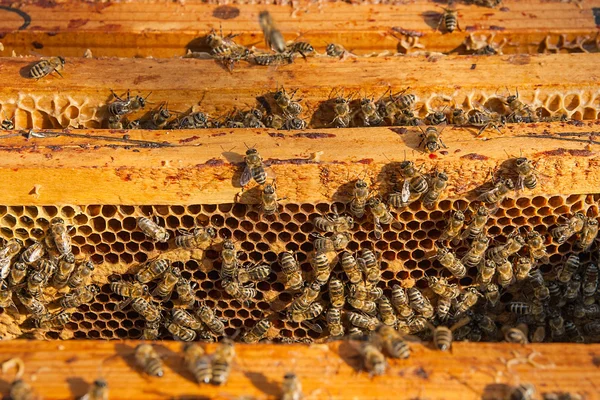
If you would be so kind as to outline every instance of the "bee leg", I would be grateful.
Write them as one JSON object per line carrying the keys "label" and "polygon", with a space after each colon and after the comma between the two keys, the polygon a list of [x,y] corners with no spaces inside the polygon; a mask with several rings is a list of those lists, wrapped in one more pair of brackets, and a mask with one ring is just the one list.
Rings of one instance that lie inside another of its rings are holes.
{"label": "bee leg", "polygon": [[62,78],[64,78],[60,72],[59,73],[58,69],[54,69],[54,73],[55,72]]}
{"label": "bee leg", "polygon": [[438,25],[436,27],[435,32],[440,31],[439,29],[443,20],[444,20],[444,15],[442,15],[442,16],[439,20]]}
{"label": "bee leg", "polygon": [[481,128],[476,136],[477,137],[479,137],[487,128],[489,124],[487,124],[485,125]]}
{"label": "bee leg", "polygon": [[297,52],[302,56],[305,61],[307,61],[307,58],[305,54],[301,51]]}
{"label": "bee leg", "polygon": [[443,139],[439,138],[439,141],[442,146],[447,149],[448,148],[442,140]]}
{"label": "bee leg", "polygon": [[421,141],[419,143],[418,147],[421,147],[422,144],[425,139],[425,135],[421,134],[420,137],[421,137]]}

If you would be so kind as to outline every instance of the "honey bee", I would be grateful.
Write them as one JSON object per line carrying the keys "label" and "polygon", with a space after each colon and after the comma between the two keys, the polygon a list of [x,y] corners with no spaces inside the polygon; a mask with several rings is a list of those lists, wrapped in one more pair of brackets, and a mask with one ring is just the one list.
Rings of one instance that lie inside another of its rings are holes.
{"label": "honey bee", "polygon": [[261,196],[261,205],[262,211],[264,215],[273,215],[278,213],[279,204],[278,201],[283,199],[279,199],[275,191],[275,186],[272,184],[266,184],[263,189]]}
{"label": "honey bee", "polygon": [[576,243],[577,246],[585,251],[589,249],[594,242],[598,234],[599,229],[598,222],[597,218],[586,217],[585,221],[577,242]]}
{"label": "honey bee", "polygon": [[11,315],[18,316],[19,312],[14,302],[12,297],[13,291],[9,289],[8,285],[3,279],[0,283],[0,307],[3,309],[8,311]]}
{"label": "honey bee", "polygon": [[245,161],[246,165],[244,170],[240,179],[240,186],[245,187],[253,178],[256,183],[263,186],[266,182],[268,175],[262,158],[258,152],[255,148],[248,148],[246,152]]}
{"label": "honey bee", "polygon": [[157,377],[161,377],[164,375],[163,364],[161,358],[155,350],[151,344],[143,343],[138,345],[135,349],[134,354],[137,365],[142,369],[144,373],[150,376]]}
{"label": "honey bee", "polygon": [[337,233],[334,233],[326,240],[331,243],[331,250],[329,250],[328,246],[322,248],[328,250],[326,251],[339,251],[345,249],[348,245],[352,237],[349,232],[341,232]]}
{"label": "honey bee", "polygon": [[34,391],[30,385],[21,379],[15,379],[11,384],[9,394],[9,398],[12,400],[34,400],[39,398]]}
{"label": "honey bee", "polygon": [[72,292],[64,296],[60,301],[60,306],[65,309],[72,308],[76,308],[83,304],[91,303],[94,297],[99,291],[98,287],[94,285],[89,285],[78,288]]}
{"label": "honey bee", "polygon": [[511,302],[506,305],[506,310],[512,313],[519,315],[528,315],[532,313],[532,306],[528,303],[522,302],[518,302],[514,301],[516,302]]}
{"label": "honey bee", "polygon": [[442,233],[439,240],[444,241],[452,241],[459,236],[464,225],[465,217],[462,211],[456,210],[452,215],[445,229]]}
{"label": "honey bee", "polygon": [[377,303],[378,308],[382,323],[389,326],[395,326],[397,322],[397,318],[393,307],[390,301],[387,297],[382,296]]}
{"label": "honey bee", "polygon": [[475,267],[479,265],[482,261],[485,255],[489,242],[489,238],[484,234],[480,234],[475,237],[469,249],[460,261],[467,267]]}
{"label": "honey bee", "polygon": [[271,328],[272,324],[269,320],[265,318],[259,321],[248,331],[242,336],[241,341],[245,343],[257,343],[265,337],[269,329]]}
{"label": "honey bee", "polygon": [[147,321],[151,322],[160,319],[161,315],[160,309],[154,304],[142,297],[137,297],[132,300],[131,304],[131,308],[143,317]]}
{"label": "honey bee", "polygon": [[62,56],[57,56],[42,60],[33,65],[29,71],[29,77],[38,80],[54,72],[56,72],[62,78],[60,71],[64,70],[65,60]]}
{"label": "honey bee", "polygon": [[28,312],[34,316],[34,318],[40,318],[46,314],[46,308],[44,304],[40,301],[34,297],[29,294],[26,290],[19,290],[16,294],[18,299]]}
{"label": "honey bee", "polygon": [[298,290],[302,288],[304,282],[300,268],[296,258],[292,253],[288,252],[282,252],[279,257],[280,264],[286,280],[286,287],[292,290]]}
{"label": "honey bee", "polygon": [[283,53],[275,54],[262,54],[254,55],[253,60],[257,65],[267,66],[272,65],[292,64],[294,60],[294,53],[288,52]]}
{"label": "honey bee", "polygon": [[224,334],[225,327],[222,321],[216,317],[212,309],[205,305],[203,305],[196,310],[196,315],[215,335],[219,336]]}
{"label": "honey bee", "polygon": [[450,8],[442,8],[444,12],[442,15],[436,28],[438,31],[440,26],[443,22],[445,28],[447,32],[452,33],[457,29],[461,30],[459,26],[458,19],[458,10]]}
{"label": "honey bee", "polygon": [[372,375],[384,375],[387,366],[385,358],[376,345],[372,343],[368,340],[364,340],[358,345],[358,350],[363,362],[363,368]]}
{"label": "honey bee", "polygon": [[491,127],[501,133],[500,128],[506,124],[506,117],[495,112],[490,111],[484,107],[481,107],[482,110],[476,110],[469,116],[468,120],[468,124],[472,126],[480,128],[479,133],[475,136],[480,136],[485,130]]}
{"label": "honey bee", "polygon": [[290,306],[290,311],[300,311],[305,310],[316,300],[320,293],[321,285],[317,282],[312,282],[304,288],[303,292],[297,297],[293,301]]}
{"label": "honey bee", "polygon": [[191,233],[180,230],[179,231],[182,235],[175,237],[175,243],[176,247],[185,249],[204,248],[208,246],[216,236],[216,231],[213,227],[204,228],[200,228],[196,227]]}
{"label": "honey bee", "polygon": [[165,322],[165,326],[168,332],[177,340],[186,342],[190,342],[195,340],[197,335],[196,331],[184,326],[178,324],[172,321]]}
{"label": "honey bee", "polygon": [[429,285],[429,288],[436,294],[441,297],[449,299],[453,299],[457,298],[460,294],[460,290],[456,284],[449,284],[446,279],[447,278],[442,277],[438,278],[438,277],[433,276],[431,277],[427,277],[426,279]]}
{"label": "honey bee", "polygon": [[394,219],[386,204],[382,201],[380,197],[373,197],[369,199],[368,203],[371,213],[373,217],[374,227],[374,235],[377,240],[381,239],[383,231],[381,224],[387,225],[392,223]]}
{"label": "honey bee", "polygon": [[370,315],[374,315],[377,310],[377,304],[373,301],[358,298],[354,297],[348,297],[348,304],[354,308],[363,312]]}
{"label": "honey bee", "polygon": [[477,210],[477,212],[472,216],[471,220],[462,234],[460,239],[470,238],[468,239],[473,239],[484,232],[485,226],[489,217],[489,213],[488,209],[484,206],[480,206]]}
{"label": "honey bee", "polygon": [[567,282],[565,290],[563,295],[565,300],[570,301],[572,301],[576,299],[579,295],[579,294],[581,287],[581,279],[579,275],[574,275],[571,280]]}
{"label": "honey bee", "polygon": [[256,296],[257,292],[253,287],[245,286],[245,287],[232,280],[228,279],[223,279],[221,284],[224,290],[232,297],[237,300],[242,301],[248,301]]}
{"label": "honey bee", "polygon": [[[67,283],[71,275],[75,269],[75,259],[72,253],[69,253],[62,257],[58,264],[58,267],[55,274],[53,278],[53,283],[55,287],[60,288],[64,287]],[[19,265],[23,272],[26,273],[26,265],[23,263],[16,263],[12,270],[15,270],[16,266]]]}
{"label": "honey bee", "polygon": [[271,272],[270,266],[264,264],[260,265],[259,264],[255,264],[250,266],[245,266],[245,268],[238,270],[237,278],[238,282],[242,284],[251,281],[256,282],[264,280],[268,277]]}
{"label": "honey bee", "polygon": [[5,110],[2,110],[2,114],[4,119],[0,122],[0,128],[4,130],[14,130],[15,128],[14,121],[15,117],[13,115],[13,119],[8,119],[5,114],[4,111]]}
{"label": "honey bee", "polygon": [[463,278],[466,274],[466,268],[458,258],[451,251],[444,247],[438,247],[436,257],[442,266],[446,268],[451,272],[453,276],[459,279]]}
{"label": "honey bee", "polygon": [[328,282],[330,275],[331,271],[330,264],[330,259],[327,253],[322,251],[316,251],[310,259],[310,262],[313,269],[314,274],[314,278],[316,282],[322,285]]}
{"label": "honey bee", "polygon": [[412,287],[407,290],[410,306],[413,310],[420,314],[425,318],[429,318],[433,317],[434,311],[433,307],[430,302],[421,292],[418,288]]}
{"label": "honey bee", "polygon": [[352,229],[354,225],[354,219],[350,216],[342,216],[338,214],[337,207],[334,203],[332,206],[332,213],[328,215],[318,216],[313,219],[313,225],[318,229],[324,232],[328,232],[339,233],[346,232]]}
{"label": "honey bee", "polygon": [[161,279],[158,283],[152,294],[153,296],[157,296],[161,297],[165,301],[169,301],[171,294],[178,282],[181,277],[181,272],[179,268],[175,267],[170,267],[163,275]]}
{"label": "honey bee", "polygon": [[401,331],[406,332],[412,335],[421,332],[427,328],[427,320],[425,317],[421,316],[414,316],[408,320],[408,324],[407,324],[405,329]]}
{"label": "honey bee", "polygon": [[182,277],[178,281],[175,288],[178,295],[178,299],[180,304],[190,306],[195,300],[195,289],[197,286],[197,282],[192,282]]}
{"label": "honey bee", "polygon": [[284,379],[282,385],[282,393],[281,400],[301,400],[303,396],[301,383],[296,374],[289,372],[284,375]]}
{"label": "honey bee", "polygon": [[233,46],[237,44],[232,40],[238,35],[229,33],[227,36],[223,36],[222,27],[220,30],[220,34],[218,34],[213,27],[210,32],[205,39],[207,44],[211,49],[211,50],[219,47],[226,46]]}
{"label": "honey bee", "polygon": [[547,300],[550,296],[550,292],[541,273],[541,272],[538,268],[537,270],[531,271],[528,276],[528,281],[532,287],[534,291],[534,295],[537,300],[542,301]]}
{"label": "honey bee", "polygon": [[220,253],[222,262],[221,265],[221,270],[220,274],[222,279],[232,279],[237,276],[238,266],[238,252],[236,251],[234,242],[229,239],[223,240],[221,253]]}
{"label": "honey bee", "polygon": [[549,256],[546,250],[545,243],[545,239],[542,235],[535,231],[533,231],[528,233],[526,242],[529,249],[530,255],[533,260],[548,260]]}
{"label": "honey bee", "polygon": [[599,274],[597,264],[588,264],[585,269],[583,277],[584,277],[582,287],[583,301],[585,305],[594,304],[595,300],[594,296],[597,291],[598,287],[598,278]]}
{"label": "honey bee", "polygon": [[343,308],[345,301],[345,296],[343,283],[339,279],[331,278],[328,283],[329,294],[331,305],[335,308]]}
{"label": "honey bee", "polygon": [[350,53],[341,45],[332,43],[328,43],[326,47],[326,54],[331,57],[336,57],[341,58]]}
{"label": "honey bee", "polygon": [[218,60],[231,72],[233,71],[235,64],[243,60],[247,60],[251,53],[250,50],[243,46],[239,45],[232,46],[226,46],[218,47],[210,51],[213,58]]}
{"label": "honey bee", "polygon": [[583,337],[582,333],[578,326],[572,321],[568,320],[567,319],[564,323],[565,327],[565,331],[568,337],[572,339],[570,340],[576,343],[582,343],[586,340]]}
{"label": "honey bee", "polygon": [[[312,302],[306,309],[302,310],[297,310],[291,309],[289,314],[290,318],[293,322],[303,322],[314,319],[320,315],[324,310],[323,305],[319,302]],[[308,326],[312,328],[309,324]]]}
{"label": "honey bee", "polygon": [[207,355],[202,347],[195,343],[186,343],[183,348],[184,356],[184,363],[187,369],[194,377],[197,383],[209,383],[212,376],[212,367],[210,357]]}
{"label": "honey bee", "polygon": [[334,118],[329,125],[332,125],[337,128],[347,128],[350,126],[351,118],[351,112],[350,103],[352,96],[347,98],[339,96],[334,99],[334,104],[333,109],[335,117]]}
{"label": "honey bee", "polygon": [[474,306],[477,302],[479,298],[483,296],[476,288],[472,287],[468,287],[462,294],[459,299],[456,306],[456,314],[457,316],[465,312]]}
{"label": "honey bee", "polygon": [[[507,395],[506,400],[533,400],[535,393],[535,389],[534,385],[527,383],[523,383],[516,386],[512,387]],[[488,7],[494,7],[494,5],[487,5],[492,3],[499,4],[500,1],[490,0],[483,1],[476,1],[476,4],[481,3],[486,3],[481,5]]]}
{"label": "honey bee", "polygon": [[43,289],[47,283],[47,276],[40,271],[35,271],[29,275],[27,281],[25,285],[29,294],[36,298],[40,298],[43,293]]}
{"label": "honey bee", "polygon": [[92,384],[85,395],[78,400],[109,400],[109,394],[108,383],[103,379],[96,379]]}
{"label": "honey bee", "polygon": [[138,227],[143,233],[154,241],[164,243],[168,241],[170,237],[170,235],[168,231],[150,219],[146,217],[138,217],[137,222]]}
{"label": "honey bee", "polygon": [[415,167],[413,162],[409,161],[403,161],[400,165],[401,173],[404,178],[404,181],[400,192],[391,193],[389,196],[389,202],[392,207],[397,208],[401,208],[407,206],[410,202],[418,200],[421,196],[427,192],[429,185],[426,178]]}
{"label": "honey bee", "polygon": [[305,60],[307,54],[310,54],[314,52],[314,48],[313,47],[310,43],[306,42],[295,42],[288,46],[287,47],[287,51],[291,53],[299,53]]}
{"label": "honey bee", "polygon": [[187,311],[183,309],[177,308],[179,309],[172,309],[171,314],[172,322],[183,327],[186,327],[195,330],[199,330],[202,328],[202,324],[197,318],[192,315]]}
{"label": "honey bee", "polygon": [[557,275],[557,279],[561,282],[565,283],[570,281],[575,273],[579,270],[581,264],[579,256],[572,253],[567,259],[563,266],[559,270]]}
{"label": "honey bee", "polygon": [[489,305],[493,308],[497,305],[500,299],[500,294],[499,289],[497,285],[493,283],[488,283],[490,284],[485,285],[484,291],[484,296]]}
{"label": "honey bee", "polygon": [[460,126],[469,124],[468,123],[468,117],[466,113],[462,109],[458,108],[453,108],[452,112],[449,116],[450,119],[449,122],[451,124]]}
{"label": "honey bee", "polygon": [[375,330],[379,324],[379,322],[377,318],[366,315],[362,313],[352,312],[350,311],[346,313],[348,320],[350,324],[363,329],[367,329],[371,331]]}
{"label": "honey bee", "polygon": [[558,226],[552,229],[551,234],[558,244],[563,244],[571,237],[577,233],[581,232],[585,225],[586,217],[582,212],[578,212],[565,223]]}
{"label": "honey bee", "polygon": [[507,242],[505,244],[496,246],[489,249],[487,253],[487,256],[498,264],[498,265],[502,263],[512,255],[517,253],[522,247],[526,245],[525,239],[521,236],[515,231],[507,238]]}
{"label": "honey bee", "polygon": [[433,126],[429,126],[424,131],[420,124],[419,127],[422,133],[421,136],[421,140],[419,144],[419,148],[424,142],[425,153],[434,153],[442,148],[442,147],[446,149],[447,147],[443,142],[441,138],[441,134],[446,126],[445,121],[440,124],[436,124],[442,128],[438,131],[437,127]]}
{"label": "honey bee", "polygon": [[416,95],[412,94],[403,94],[411,87],[408,87],[402,91],[402,92],[390,95],[390,97],[395,103],[397,107],[401,110],[407,110],[412,108],[415,104],[417,100]]}
{"label": "honey bee", "polygon": [[525,323],[521,323],[514,327],[506,325],[502,326],[501,330],[504,336],[505,341],[510,343],[527,344],[528,342],[528,327]]}
{"label": "honey bee", "polygon": [[497,182],[492,189],[484,192],[479,196],[479,200],[480,200],[489,205],[497,205],[503,201],[507,196],[510,191],[514,190],[514,182],[510,179],[502,179]]}
{"label": "honey bee", "polygon": [[254,108],[246,112],[242,113],[242,118],[244,127],[249,128],[263,128],[265,127],[262,122],[263,114],[261,110]]}
{"label": "honey bee", "polygon": [[350,282],[354,284],[358,283],[362,281],[362,276],[361,272],[358,268],[358,264],[356,260],[349,252],[346,251],[341,254],[341,264],[344,271]]}
{"label": "honey bee", "polygon": [[353,192],[353,197],[349,205],[350,212],[354,217],[358,218],[362,218],[365,212],[365,208],[367,204],[369,197],[369,187],[366,181],[358,179],[355,184]]}
{"label": "honey bee", "polygon": [[212,363],[212,375],[211,380],[213,384],[220,385],[226,383],[230,373],[232,363],[235,356],[234,342],[230,339],[224,338],[219,344],[213,356]]}
{"label": "honey bee", "polygon": [[181,129],[205,129],[210,127],[210,124],[208,115],[202,112],[194,112],[186,116],[185,116],[178,120],[176,120],[177,122],[176,128]]}
{"label": "honey bee", "polygon": [[360,101],[360,108],[353,113],[352,120],[357,113],[363,126],[378,126],[383,122],[383,118],[381,116],[378,112],[377,107],[375,103],[373,98],[362,98]]}
{"label": "honey bee", "polygon": [[364,273],[367,283],[372,287],[376,285],[380,281],[381,277],[381,269],[374,253],[370,249],[363,248],[361,251],[361,257],[357,259],[357,263],[360,270]]}
{"label": "honey bee", "polygon": [[339,337],[343,336],[345,331],[341,319],[341,315],[342,311],[338,308],[332,307],[327,310],[326,316],[326,320],[330,335],[333,337]]}
{"label": "honey bee", "polygon": [[520,281],[526,278],[531,270],[533,265],[531,258],[527,257],[518,257],[515,266],[515,275],[517,280]]}
{"label": "honey bee", "polygon": [[391,300],[392,304],[402,318],[405,319],[412,317],[414,313],[412,309],[409,305],[409,299],[404,289],[397,284],[392,287],[392,291]]}
{"label": "honey bee", "polygon": [[70,276],[67,283],[70,288],[74,289],[80,287],[86,283],[86,282],[91,276],[95,269],[94,265],[91,261],[87,261],[80,264],[74,272]]}
{"label": "honey bee", "polygon": [[142,109],[145,107],[147,99],[151,93],[151,91],[145,98],[137,95],[131,99],[129,89],[127,92],[127,96],[126,100],[124,100],[111,90],[112,95],[116,100],[109,104],[108,104],[107,108],[110,115],[119,117],[124,115],[129,114]]}
{"label": "honey bee", "polygon": [[276,26],[269,12],[267,11],[262,11],[259,15],[259,23],[263,32],[265,38],[265,42],[268,47],[275,51],[279,53],[283,53],[286,49],[286,45],[283,36]]}
{"label": "honey bee", "polygon": [[69,322],[71,318],[71,313],[65,311],[61,311],[54,314],[47,314],[36,320],[36,327],[43,329],[57,329],[61,328]]}
{"label": "honey bee", "polygon": [[428,208],[433,208],[434,203],[438,201],[442,192],[446,189],[448,181],[448,175],[444,172],[436,172],[431,180],[428,184],[429,188],[425,194],[422,199],[423,204]]}
{"label": "honey bee", "polygon": [[283,87],[276,91],[274,95],[274,99],[276,103],[281,109],[285,113],[293,117],[299,116],[302,112],[302,107],[299,102],[302,100],[294,101],[293,99],[297,90],[295,90],[289,94],[286,91]]}
{"label": "honey bee", "polygon": [[505,261],[496,264],[496,268],[498,275],[497,281],[500,286],[504,288],[514,283],[515,279],[511,262],[507,260],[503,260]]}
{"label": "honey bee", "polygon": [[159,338],[160,332],[161,320],[159,319],[155,321],[146,321],[144,327],[142,331],[141,340],[156,340]]}
{"label": "honey bee", "polygon": [[531,115],[531,111],[528,105],[525,104],[519,100],[519,93],[517,88],[516,90],[516,95],[508,95],[506,99],[506,103],[509,107],[512,112],[511,116],[512,115],[517,115],[523,117],[527,115],[529,118]]}
{"label": "honey bee", "polygon": [[454,331],[470,323],[471,319],[470,317],[465,317],[458,321],[450,327],[445,326],[441,325],[436,327],[430,324],[428,324],[433,331],[433,341],[434,345],[438,350],[443,351],[447,351],[451,348],[453,340],[453,331]]}
{"label": "honey bee", "polygon": [[525,157],[520,157],[515,160],[515,165],[518,175],[516,187],[518,190],[522,190],[524,186],[525,187],[530,190],[535,189],[538,183],[537,178],[537,173],[533,163]]}
{"label": "honey bee", "polygon": [[69,232],[68,228],[67,228],[63,219],[58,217],[56,217],[51,220],[49,238],[53,243],[58,252],[62,255],[70,254],[72,249],[71,246],[71,239],[68,232]]}
{"label": "honey bee", "polygon": [[[132,130],[141,129],[141,120],[139,119],[129,121],[125,120],[124,119],[123,126],[125,129]],[[110,117],[109,118],[109,124],[110,126],[110,122],[112,117],[114,122],[114,118],[120,118],[118,117],[112,116]],[[123,129],[121,128],[112,128],[115,129]]]}
{"label": "honey bee", "polygon": [[[42,258],[45,254],[45,249],[43,243],[39,242],[35,242],[30,246],[28,247],[21,253],[20,260],[26,264],[31,265],[35,263]],[[10,254],[16,251],[17,245],[15,242],[7,242],[7,246],[10,245],[14,249],[8,253],[8,256],[3,258],[10,258]],[[19,248],[20,251],[20,245]]]}
{"label": "honey bee", "polygon": [[548,323],[551,333],[551,337],[555,340],[565,335],[565,331],[564,318],[559,314],[557,314],[548,319]]}
{"label": "honey bee", "polygon": [[452,300],[444,297],[439,297],[437,300],[435,311],[436,315],[441,322],[443,322],[447,321],[450,316],[450,310],[452,306]]}
{"label": "honey bee", "polygon": [[142,266],[135,275],[137,281],[144,284],[149,282],[161,276],[169,269],[171,265],[171,261],[166,259],[155,259]]}

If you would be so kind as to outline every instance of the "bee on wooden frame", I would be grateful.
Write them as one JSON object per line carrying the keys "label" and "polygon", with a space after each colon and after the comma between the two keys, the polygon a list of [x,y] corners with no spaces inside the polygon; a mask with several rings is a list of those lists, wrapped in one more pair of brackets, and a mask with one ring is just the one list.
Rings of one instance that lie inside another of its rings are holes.
{"label": "bee on wooden frame", "polygon": [[[449,33],[453,33],[456,29],[461,30],[458,19],[458,10],[453,8],[448,8],[442,7],[443,13],[440,19],[436,28],[436,32],[443,23],[445,30]],[[452,0],[448,4],[449,7],[453,6],[452,5]]]}
{"label": "bee on wooden frame", "polygon": [[420,135],[421,139],[419,147],[424,144],[424,148],[426,153],[434,153],[441,148],[447,149],[448,148],[443,142],[441,138],[441,134],[446,126],[446,122],[442,122],[444,123],[439,124],[439,131],[437,126],[430,126],[423,130],[423,123],[418,123],[419,128],[423,134]]}
{"label": "bee on wooden frame", "polygon": [[54,72],[56,72],[62,79],[63,75],[59,72],[64,69],[65,60],[61,55],[56,57],[51,57],[47,59],[38,62],[32,66],[29,72],[29,76],[34,79],[38,80]]}

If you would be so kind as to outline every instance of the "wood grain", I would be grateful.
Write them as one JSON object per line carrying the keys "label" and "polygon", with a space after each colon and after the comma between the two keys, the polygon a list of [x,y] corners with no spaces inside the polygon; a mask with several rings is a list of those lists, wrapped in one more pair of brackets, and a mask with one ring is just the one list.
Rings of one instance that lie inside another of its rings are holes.
{"label": "wood grain", "polygon": [[[334,342],[324,345],[236,345],[237,355],[229,381],[223,386],[196,385],[184,368],[180,354],[181,344],[173,342],[159,342],[156,346],[166,365],[164,378],[150,378],[141,374],[134,364],[132,353],[138,342],[73,341],[51,342],[12,341],[0,343],[0,356],[3,361],[13,357],[21,357],[26,365],[24,378],[45,398],[60,399],[78,397],[84,394],[89,383],[102,376],[109,384],[112,398],[206,398],[227,399],[244,397],[258,399],[280,397],[280,386],[283,375],[291,370],[301,378],[305,399],[345,399],[349,398],[372,399],[385,399],[401,393],[401,398],[470,399],[501,399],[508,384],[533,383],[540,394],[555,391],[570,391],[592,399],[597,398],[598,390],[596,383],[600,376],[598,365],[600,358],[600,345],[554,344],[542,344],[523,346],[509,344],[455,343],[452,352],[441,353],[421,344],[412,344],[412,356],[406,360],[390,360],[386,374],[375,378],[360,370],[360,360],[355,351],[347,342]],[[2,377],[0,391],[6,394],[13,375],[11,371]],[[537,368],[530,364],[514,361],[507,365],[506,360],[529,357],[533,353]],[[212,351],[216,345],[207,345],[208,351]]]}
{"label": "wood grain", "polygon": [[320,131],[316,130],[282,132],[265,129],[172,131],[76,131],[85,137],[61,136],[55,137],[47,130],[47,138],[0,137],[0,172],[5,177],[0,182],[0,191],[4,193],[2,203],[8,205],[41,204],[212,204],[233,202],[256,203],[258,191],[250,185],[243,194],[238,181],[243,168],[244,143],[256,147],[275,174],[279,197],[288,197],[284,202],[313,202],[349,199],[351,187],[347,184],[361,174],[386,194],[389,188],[390,174],[398,172],[398,163],[406,158],[423,167],[423,173],[434,169],[446,171],[449,177],[448,197],[475,197],[477,188],[490,180],[490,171],[503,166],[505,173],[512,173],[506,161],[521,154],[537,162],[537,169],[544,178],[538,188],[521,195],[596,193],[600,183],[600,169],[598,165],[598,141],[592,140],[597,128],[597,121],[577,125],[565,123],[514,125],[505,128],[502,133],[488,132],[479,138],[474,137],[475,130],[468,128],[448,128],[442,134],[448,149],[431,156],[419,150],[420,132],[414,128],[364,128]]}
{"label": "wood grain", "polygon": [[510,42],[504,49],[505,53],[537,53],[545,36],[550,35],[551,43],[558,43],[561,34],[567,35],[568,42],[587,35],[589,49],[596,50],[596,24],[593,9],[600,4],[598,0],[571,3],[539,0],[505,0],[500,8],[493,9],[459,4],[459,20],[462,30],[447,35],[435,30],[442,12],[439,2],[422,1],[393,5],[351,4],[344,2],[322,2],[298,1],[285,6],[254,4],[218,5],[189,0],[184,2],[153,1],[113,3],[42,1],[21,2],[16,7],[30,17],[30,25],[20,30],[24,22],[23,17],[13,11],[1,9],[4,53],[10,55],[13,50],[18,54],[26,55],[33,51],[46,55],[82,56],[88,47],[97,56],[140,57],[169,57],[184,55],[187,48],[199,48],[202,44],[201,38],[212,28],[223,27],[224,32],[235,32],[239,43],[264,47],[262,34],[257,22],[258,13],[266,8],[273,16],[287,40],[309,40],[322,54],[327,43],[338,43],[358,53],[387,50],[396,51],[399,41],[391,32],[394,27],[423,33],[420,41],[428,51],[445,52],[457,49],[469,33],[496,35],[496,43],[506,38]]}

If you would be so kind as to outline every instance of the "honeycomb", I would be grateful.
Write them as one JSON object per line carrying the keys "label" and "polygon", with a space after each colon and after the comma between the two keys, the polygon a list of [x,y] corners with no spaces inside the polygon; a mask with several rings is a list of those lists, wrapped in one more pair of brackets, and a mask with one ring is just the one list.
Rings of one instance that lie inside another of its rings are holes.
{"label": "honeycomb", "polygon": [[[105,128],[107,118],[106,101],[110,98],[109,94],[103,99],[83,96],[58,94],[51,95],[36,95],[29,93],[6,94],[0,101],[0,114],[4,118],[13,119],[16,129]],[[570,119],[581,120],[594,120],[600,118],[600,94],[595,91],[589,91],[581,89],[574,89],[562,92],[545,89],[537,89],[527,94],[523,89],[520,93],[520,100],[526,104],[542,118],[549,118],[565,115]],[[509,94],[505,88],[496,90],[458,89],[444,93],[428,93],[417,95],[417,102],[414,109],[416,116],[423,118],[429,113],[447,108],[446,113],[450,112],[450,107],[459,107],[468,112],[482,105],[491,110],[507,115],[509,111],[503,103]],[[300,116],[308,123],[308,128],[330,128],[333,117],[333,101],[314,97],[311,93],[298,90],[297,97],[302,98],[305,110],[314,110],[312,114],[306,111]],[[178,103],[171,100],[169,104],[172,109],[202,111],[212,115],[227,115],[220,104],[210,104],[209,100],[204,101],[201,110],[193,103]],[[257,93],[255,98],[239,99],[240,104],[250,104],[260,98],[260,104],[267,110],[278,110],[271,96]],[[147,109],[139,113],[128,116],[130,120],[141,117],[149,111]],[[375,90],[383,93],[387,88],[382,87]],[[154,99],[155,104],[159,104],[161,99]]]}
{"label": "honeycomb", "polygon": [[[0,236],[5,239],[19,238],[29,245],[43,237],[52,218],[60,216],[72,227],[72,250],[77,259],[90,259],[97,265],[92,279],[101,289],[91,303],[82,305],[73,313],[71,321],[61,330],[37,331],[26,323],[24,314],[16,321],[4,311],[0,315],[0,333],[5,339],[11,337],[115,339],[138,338],[144,326],[144,320],[130,308],[118,309],[117,305],[123,298],[111,292],[108,282],[115,279],[128,278],[137,271],[137,266],[161,254],[182,270],[182,276],[197,283],[196,297],[214,310],[225,323],[225,335],[232,335],[249,328],[266,316],[274,322],[267,337],[277,342],[324,340],[328,337],[297,323],[285,320],[280,313],[293,299],[295,293],[285,290],[277,255],[284,250],[297,252],[305,280],[310,281],[312,274],[307,255],[314,249],[309,234],[314,231],[312,218],[332,211],[334,204],[339,212],[344,212],[346,206],[341,203],[295,204],[281,204],[279,216],[261,216],[258,205],[233,204],[170,206],[89,205],[85,206],[0,206]],[[451,210],[465,209],[467,203],[464,199],[442,200],[434,210],[426,209],[417,201],[395,215],[402,226],[389,226],[379,241],[374,237],[372,219],[367,216],[357,220],[347,249],[353,253],[362,248],[370,248],[377,252],[381,265],[381,280],[378,284],[388,298],[394,285],[409,287],[416,286],[428,293],[424,276],[452,276],[431,255]],[[501,244],[516,228],[529,227],[545,236],[562,216],[579,211],[597,213],[598,195],[558,195],[510,198],[505,199],[488,221],[488,234]],[[258,297],[244,304],[232,299],[221,287],[219,254],[221,237],[235,240],[241,261],[267,262],[273,269],[267,280],[257,283]],[[214,227],[218,233],[217,239],[207,251],[174,249],[172,239],[179,229],[192,229],[197,225]],[[151,242],[136,226],[136,218],[143,215],[158,216],[160,226],[166,227],[171,235],[171,243]],[[548,243],[549,262],[539,267],[543,273],[549,273],[570,254],[582,252],[574,247],[571,240],[563,244]],[[478,271],[472,267],[458,283],[463,287],[472,284]],[[162,305],[167,310],[173,307],[174,296]],[[503,294],[501,301],[509,302],[513,295],[509,292]],[[333,275],[343,276],[339,265],[333,269]],[[582,263],[590,260],[589,253],[582,253]],[[453,248],[460,253],[467,250],[463,247]],[[165,330],[163,338],[171,338]],[[321,294],[327,298],[326,290]]]}

